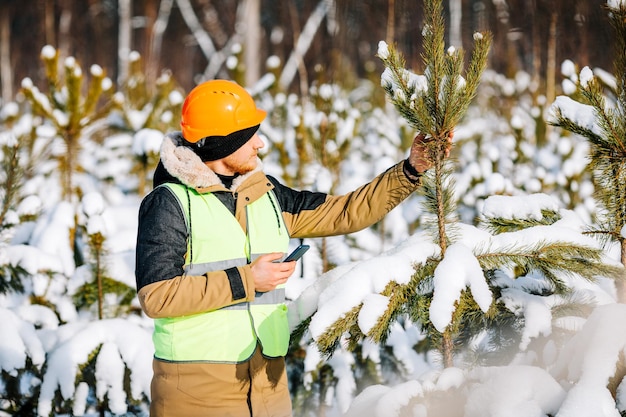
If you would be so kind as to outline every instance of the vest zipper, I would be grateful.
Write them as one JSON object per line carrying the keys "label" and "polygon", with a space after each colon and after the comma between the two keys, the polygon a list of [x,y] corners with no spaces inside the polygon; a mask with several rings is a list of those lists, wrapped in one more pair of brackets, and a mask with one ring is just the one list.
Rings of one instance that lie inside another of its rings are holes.
{"label": "vest zipper", "polygon": [[[188,223],[189,229],[188,233],[189,245],[188,244],[189,250],[189,267],[185,271],[193,270],[193,258],[192,229],[192,225],[191,201],[188,187],[185,187],[187,197],[188,207]],[[186,275],[186,271],[185,273],[182,275]]]}
{"label": "vest zipper", "polygon": [[251,264],[251,257],[252,253],[250,237],[249,232],[249,220],[248,205],[245,206],[246,224],[246,228],[245,232],[246,238],[247,247],[247,251],[246,255],[248,264]]}
{"label": "vest zipper", "polygon": [[[245,235],[246,233],[247,251],[247,263],[250,264],[251,262],[251,257],[252,253],[250,237],[249,232],[249,218],[248,205],[245,205],[246,224],[246,228]],[[246,301],[246,310],[247,310],[251,325],[251,329],[254,335],[257,345],[260,345],[260,339],[257,333],[254,320],[254,317],[252,313],[251,303]],[[262,345],[261,350],[262,352]]]}
{"label": "vest zipper", "polygon": [[268,197],[269,199],[275,214],[279,233],[280,236],[282,233],[282,231],[280,219],[280,215],[278,211],[274,202],[275,195],[273,191],[271,190],[269,191],[268,192]]}

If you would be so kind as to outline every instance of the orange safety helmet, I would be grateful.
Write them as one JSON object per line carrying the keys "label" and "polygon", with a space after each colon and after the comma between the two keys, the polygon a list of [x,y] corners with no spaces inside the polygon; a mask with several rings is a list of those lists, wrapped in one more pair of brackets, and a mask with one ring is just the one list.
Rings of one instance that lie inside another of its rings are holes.
{"label": "orange safety helmet", "polygon": [[196,86],[186,97],[182,107],[181,123],[182,135],[188,142],[195,143],[203,138],[213,136],[226,136],[237,131],[259,125],[266,116],[266,111],[257,108],[251,95],[242,87],[233,81],[223,80],[210,80]]}

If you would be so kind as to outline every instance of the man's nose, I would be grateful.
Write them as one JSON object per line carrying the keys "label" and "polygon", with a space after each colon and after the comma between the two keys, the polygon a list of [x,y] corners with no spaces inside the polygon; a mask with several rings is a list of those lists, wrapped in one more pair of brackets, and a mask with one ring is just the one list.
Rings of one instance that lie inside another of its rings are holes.
{"label": "man's nose", "polygon": [[259,149],[264,147],[265,145],[264,141],[261,138],[258,134],[259,133],[255,133],[253,137],[254,143],[255,148]]}

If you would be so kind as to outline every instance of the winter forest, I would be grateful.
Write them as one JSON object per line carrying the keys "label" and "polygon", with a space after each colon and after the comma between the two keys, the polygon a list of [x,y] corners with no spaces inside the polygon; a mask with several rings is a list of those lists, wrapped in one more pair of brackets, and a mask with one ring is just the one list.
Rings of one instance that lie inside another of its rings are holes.
{"label": "winter forest", "polygon": [[[294,417],[571,417],[626,416],[626,96],[626,1],[437,0],[339,1],[328,0],[287,2],[176,0],[37,1],[25,12],[12,0],[0,1],[0,359],[0,416],[148,416],[152,370],[152,321],[142,313],[136,296],[134,275],[137,214],[141,199],[150,191],[164,133],[179,129],[179,112],[187,91],[200,81],[213,78],[237,79],[269,114],[260,129],[264,170],[293,188],[341,194],[356,188],[404,158],[416,132],[428,133],[434,167],[424,176],[422,188],[372,227],[349,235],[303,241],[311,247],[286,285],[292,338],[287,362]],[[443,148],[453,131],[451,158],[443,158]]]}

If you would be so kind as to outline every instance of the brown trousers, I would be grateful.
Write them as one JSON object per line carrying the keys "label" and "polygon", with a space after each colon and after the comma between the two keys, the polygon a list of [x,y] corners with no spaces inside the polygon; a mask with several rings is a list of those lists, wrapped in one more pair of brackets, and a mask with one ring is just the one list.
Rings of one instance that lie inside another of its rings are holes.
{"label": "brown trousers", "polygon": [[153,369],[154,373],[151,386],[151,394],[150,417],[292,417],[292,406],[288,388],[284,358],[269,359],[262,356],[259,347],[249,361],[239,364],[171,363],[158,360],[153,360]]}

